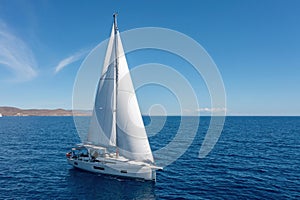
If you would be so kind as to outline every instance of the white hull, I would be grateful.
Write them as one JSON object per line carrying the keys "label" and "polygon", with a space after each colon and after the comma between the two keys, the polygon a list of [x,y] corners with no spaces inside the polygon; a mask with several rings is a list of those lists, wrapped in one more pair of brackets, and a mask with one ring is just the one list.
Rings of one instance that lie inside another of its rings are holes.
{"label": "white hull", "polygon": [[72,165],[77,168],[91,172],[111,175],[123,177],[142,179],[147,180],[156,181],[156,172],[157,168],[154,167],[146,164],[138,163],[134,163],[119,161],[115,159],[104,159],[98,162],[86,160],[67,158],[68,163]]}

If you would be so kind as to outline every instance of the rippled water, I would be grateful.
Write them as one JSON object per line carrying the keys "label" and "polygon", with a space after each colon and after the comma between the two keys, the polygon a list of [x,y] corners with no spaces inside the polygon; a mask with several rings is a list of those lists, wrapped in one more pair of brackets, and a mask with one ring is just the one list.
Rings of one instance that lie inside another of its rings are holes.
{"label": "rippled water", "polygon": [[[183,156],[162,171],[158,172],[156,184],[94,174],[74,169],[66,163],[65,154],[73,145],[79,141],[72,117],[1,117],[0,122],[0,199],[43,199],[47,198],[56,199],[157,199],[162,198],[213,199],[268,198],[266,199],[300,198],[300,117],[227,117],[224,129],[218,143],[210,154],[203,159],[198,159],[198,153],[209,124],[210,117],[200,117],[200,125],[196,137],[190,147]],[[151,134],[150,141],[151,146],[154,151],[168,144],[175,135],[180,123],[180,117],[170,117],[166,118],[153,118],[151,123],[149,118],[144,118],[145,124],[148,124],[147,131]],[[159,130],[163,120],[167,120],[159,134],[150,133],[154,130]],[[191,122],[197,118],[190,117]]]}

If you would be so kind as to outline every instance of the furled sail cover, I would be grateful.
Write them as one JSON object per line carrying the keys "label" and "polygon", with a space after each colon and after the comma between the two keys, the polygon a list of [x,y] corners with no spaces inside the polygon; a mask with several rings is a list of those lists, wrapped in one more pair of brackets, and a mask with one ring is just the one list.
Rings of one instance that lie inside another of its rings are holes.
{"label": "furled sail cover", "polygon": [[114,38],[115,37],[114,30],[114,26],[113,24],[111,35],[109,40],[105,58],[101,76],[96,93],[95,101],[93,111],[88,134],[87,141],[93,144],[106,147],[112,146],[116,146],[116,127],[115,102],[116,100],[115,67]]}
{"label": "furled sail cover", "polygon": [[116,37],[117,42],[118,68],[117,106],[117,145],[119,149],[120,154],[127,158],[139,161],[145,161],[154,162],[152,153],[141,115],[135,92],[129,71],[121,40],[119,33],[118,31]]}

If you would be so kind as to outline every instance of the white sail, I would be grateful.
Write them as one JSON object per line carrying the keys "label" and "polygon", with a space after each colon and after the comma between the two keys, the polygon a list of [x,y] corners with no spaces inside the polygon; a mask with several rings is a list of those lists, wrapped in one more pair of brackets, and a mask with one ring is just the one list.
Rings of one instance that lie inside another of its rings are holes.
{"label": "white sail", "polygon": [[97,145],[107,147],[116,145],[116,127],[115,102],[116,85],[115,74],[115,64],[114,41],[115,36],[114,32],[115,28],[113,24],[111,35],[108,44],[108,46],[103,66],[101,77],[98,84],[93,111],[88,134],[87,138],[87,142]]}
{"label": "white sail", "polygon": [[118,76],[117,99],[117,145],[119,148],[120,154],[130,159],[141,161],[148,161],[153,162],[153,157],[151,149],[149,144],[148,139],[142,119],[134,88],[132,82],[123,48],[119,33],[118,31],[116,38],[117,42],[118,66]]}
{"label": "white sail", "polygon": [[[119,154],[131,160],[154,162],[152,153],[141,115],[134,88],[132,82],[119,33],[115,28],[114,24],[109,41],[103,68],[96,95],[94,108],[88,135],[87,140],[88,142],[105,147],[114,146],[118,147]],[[118,83],[115,82],[117,78]]]}

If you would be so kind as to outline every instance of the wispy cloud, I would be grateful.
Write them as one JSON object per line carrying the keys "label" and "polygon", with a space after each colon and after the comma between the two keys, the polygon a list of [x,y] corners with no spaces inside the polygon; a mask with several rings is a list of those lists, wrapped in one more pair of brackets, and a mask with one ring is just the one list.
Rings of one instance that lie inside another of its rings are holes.
{"label": "wispy cloud", "polygon": [[86,50],[81,50],[66,58],[65,58],[59,62],[55,68],[55,73],[57,73],[67,66],[83,58],[90,50],[84,49]]}
{"label": "wispy cloud", "polygon": [[224,114],[228,111],[227,108],[220,108],[222,107],[218,108],[219,107],[214,108],[202,107],[204,108],[192,109],[183,109],[182,112],[183,115],[192,116],[198,116],[200,114],[206,115],[217,114],[223,115]]}
{"label": "wispy cloud", "polygon": [[228,110],[225,108],[198,108],[197,110],[198,112],[202,112],[213,113],[225,112]]}
{"label": "wispy cloud", "polygon": [[37,76],[37,63],[35,59],[34,55],[32,51],[27,44],[10,29],[4,21],[0,19],[0,67],[4,66],[11,70],[15,74],[14,81],[26,81],[31,79]]}

